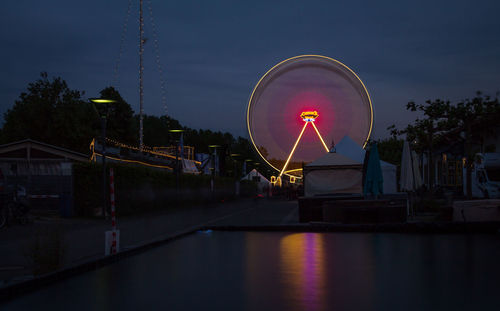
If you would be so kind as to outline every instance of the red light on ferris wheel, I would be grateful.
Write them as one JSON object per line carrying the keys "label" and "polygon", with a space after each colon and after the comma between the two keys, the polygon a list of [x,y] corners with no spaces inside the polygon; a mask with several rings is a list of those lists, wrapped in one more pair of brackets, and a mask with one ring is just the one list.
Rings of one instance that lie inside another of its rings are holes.
{"label": "red light on ferris wheel", "polygon": [[305,111],[301,113],[300,116],[305,122],[314,122],[317,117],[319,116],[317,111]]}

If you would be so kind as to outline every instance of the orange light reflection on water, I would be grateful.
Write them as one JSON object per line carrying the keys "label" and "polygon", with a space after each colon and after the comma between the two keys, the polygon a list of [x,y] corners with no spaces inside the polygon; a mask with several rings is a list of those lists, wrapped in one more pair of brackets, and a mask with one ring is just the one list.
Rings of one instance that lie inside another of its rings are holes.
{"label": "orange light reflection on water", "polygon": [[298,233],[288,235],[281,239],[280,244],[280,267],[282,271],[284,282],[284,293],[286,300],[290,301],[293,308],[301,310],[322,310],[326,309],[325,301],[325,265],[323,235],[315,233]]}

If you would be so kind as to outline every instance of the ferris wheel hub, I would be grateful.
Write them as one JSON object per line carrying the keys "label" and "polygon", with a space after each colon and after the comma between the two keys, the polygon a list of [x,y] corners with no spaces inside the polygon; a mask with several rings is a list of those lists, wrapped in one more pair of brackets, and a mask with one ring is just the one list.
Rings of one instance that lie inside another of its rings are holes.
{"label": "ferris wheel hub", "polygon": [[317,111],[305,111],[301,113],[300,116],[305,122],[314,122],[315,120],[319,115]]}

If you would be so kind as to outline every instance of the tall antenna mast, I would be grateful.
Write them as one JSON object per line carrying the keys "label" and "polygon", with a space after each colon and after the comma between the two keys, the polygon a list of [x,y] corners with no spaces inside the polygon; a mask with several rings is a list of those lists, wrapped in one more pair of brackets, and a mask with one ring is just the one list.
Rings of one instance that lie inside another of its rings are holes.
{"label": "tall antenna mast", "polygon": [[143,0],[140,0],[139,10],[140,18],[139,23],[140,37],[139,54],[140,58],[139,63],[139,80],[140,102],[140,116],[139,139],[139,147],[142,152],[144,144],[143,143],[143,94],[144,96],[143,87],[143,60],[144,46],[143,48],[144,40],[144,30],[143,9],[142,11],[143,5]]}

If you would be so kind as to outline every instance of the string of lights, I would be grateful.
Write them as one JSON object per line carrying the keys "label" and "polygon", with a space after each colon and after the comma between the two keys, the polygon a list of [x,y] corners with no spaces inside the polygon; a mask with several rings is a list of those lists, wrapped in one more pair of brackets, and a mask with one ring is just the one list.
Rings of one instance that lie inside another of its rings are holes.
{"label": "string of lights", "polygon": [[113,75],[112,86],[114,86],[117,88],[119,73],[120,65],[122,56],[125,48],[124,47],[125,40],[128,27],[128,23],[132,8],[132,0],[128,1],[127,11],[122,30],[119,48],[119,53],[117,58],[115,62],[114,72]]}
{"label": "string of lights", "polygon": [[[158,156],[165,157],[172,159],[176,159],[177,158],[173,155],[165,152],[160,151],[159,148],[165,148],[163,147],[152,147],[144,145],[142,149],[142,150],[139,148],[134,146],[128,145],[110,138],[106,138],[106,142],[111,144],[115,146],[116,147],[124,148],[136,151],[149,153],[149,154]],[[91,151],[94,143],[94,139],[91,143]],[[201,164],[201,162],[197,161],[192,161],[197,164]],[[187,148],[195,148],[188,146],[184,147]]]}
{"label": "string of lights", "polygon": [[[172,170],[174,169],[170,167],[169,166],[153,164],[141,161],[135,160],[123,159],[110,156],[106,155],[106,159],[110,159],[116,161],[129,163],[133,163],[147,166],[165,169]],[[102,158],[102,154],[95,152],[94,158],[95,157],[96,159],[96,156],[101,156]]]}
{"label": "string of lights", "polygon": [[[139,100],[140,104],[139,113],[139,150],[148,149],[144,144],[144,68],[144,46],[147,40],[144,36],[145,32],[145,27],[143,12],[143,6],[144,0],[139,0],[138,17],[136,20],[139,26],[138,51],[139,49]],[[159,43],[156,24],[154,19],[151,0],[147,0],[152,32],[155,54],[155,59],[159,74],[160,79],[161,97],[162,105],[165,111],[165,115],[168,115],[166,101],[166,92],[165,81],[163,75],[163,68],[161,65]],[[130,17],[132,12],[135,11],[132,4],[132,0],[128,0],[127,11],[124,22],[120,42],[120,47],[118,56],[115,62],[112,85],[116,87],[119,82],[119,73],[121,64],[121,60],[124,54],[126,37]]]}
{"label": "string of lights", "polygon": [[160,80],[161,94],[162,98],[161,99],[163,107],[165,111],[165,115],[168,115],[167,107],[166,102],[166,94],[165,81],[163,78],[163,71],[160,60],[160,54],[158,37],[156,29],[157,29],[156,25],[154,21],[152,6],[152,4],[151,0],[147,0],[152,30],[153,38],[155,53],[156,64],[157,64]]}
{"label": "string of lights", "polygon": [[143,0],[140,0],[139,15],[139,88],[140,104],[139,137],[139,146],[142,151],[143,147],[143,112],[144,114],[143,101],[144,94],[143,85],[143,75],[144,67],[143,63],[144,45],[145,41],[144,36],[144,28],[143,9],[142,11],[143,4]]}

